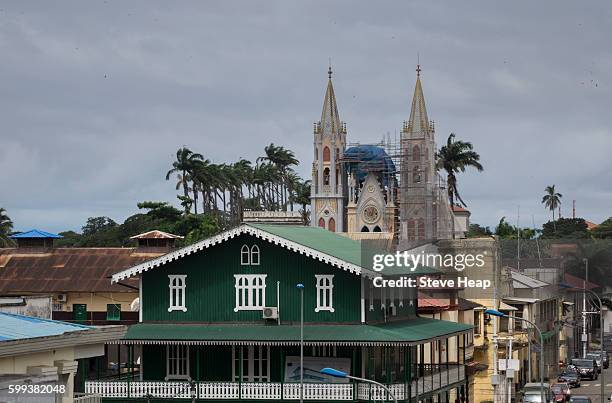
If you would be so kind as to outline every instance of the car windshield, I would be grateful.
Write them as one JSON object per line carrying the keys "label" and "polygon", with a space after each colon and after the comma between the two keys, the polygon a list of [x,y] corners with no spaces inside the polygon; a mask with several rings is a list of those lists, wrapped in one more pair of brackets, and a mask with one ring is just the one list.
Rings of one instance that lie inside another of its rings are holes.
{"label": "car windshield", "polygon": [[551,389],[554,393],[559,394],[557,393],[562,393],[564,389],[562,386],[558,385],[553,385],[555,386],[551,386]]}
{"label": "car windshield", "polygon": [[591,403],[590,399],[586,398],[572,398],[571,400],[570,398],[570,402],[575,403]]}
{"label": "car windshield", "polygon": [[577,375],[577,371],[573,368],[569,369],[567,369],[562,372],[561,375],[562,376],[575,376]]}
{"label": "car windshield", "polygon": [[574,359],[573,361],[572,359],[572,364],[577,366],[580,367],[593,367],[593,361],[588,359]]}
{"label": "car windshield", "polygon": [[587,357],[595,359],[600,359],[600,354],[598,353],[587,353]]}

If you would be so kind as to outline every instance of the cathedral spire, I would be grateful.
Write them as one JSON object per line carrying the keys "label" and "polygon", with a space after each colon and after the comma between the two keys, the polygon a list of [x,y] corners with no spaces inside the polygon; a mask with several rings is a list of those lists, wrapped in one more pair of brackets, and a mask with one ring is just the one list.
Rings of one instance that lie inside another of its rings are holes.
{"label": "cathedral spire", "polygon": [[416,70],[417,74],[417,78],[413,98],[411,111],[409,120],[407,124],[407,132],[414,136],[419,136],[423,135],[429,131],[429,122],[427,114],[423,92],[420,78],[421,68],[418,64]]}
{"label": "cathedral spire", "polygon": [[321,129],[323,134],[337,134],[341,132],[342,128],[338,112],[336,100],[331,77],[332,75],[331,63],[328,70],[328,83],[324,101],[320,124],[321,124]]}

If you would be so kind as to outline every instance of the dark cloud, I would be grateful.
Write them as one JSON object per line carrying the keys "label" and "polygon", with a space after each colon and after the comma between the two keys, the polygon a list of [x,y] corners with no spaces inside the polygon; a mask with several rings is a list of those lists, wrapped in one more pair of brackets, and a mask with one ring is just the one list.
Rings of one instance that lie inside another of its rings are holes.
{"label": "dark cloud", "polygon": [[612,59],[610,49],[612,10],[606,2],[353,2],[137,2],[103,1],[95,3],[59,2],[3,3],[0,12],[0,117],[0,205],[8,210],[18,229],[38,227],[54,231],[79,228],[89,215],[108,215],[119,221],[134,212],[137,200],[176,200],[174,186],[163,179],[176,149],[184,144],[218,162],[255,157],[271,141],[293,149],[303,163],[300,174],[309,173],[312,122],[319,119],[329,56],[332,60],[340,114],[348,125],[350,141],[376,142],[386,133],[396,134],[409,114],[417,53],[423,68],[423,84],[430,117],[435,120],[439,145],[451,131],[472,142],[481,154],[486,171],[480,174],[469,172],[459,178],[463,193],[476,221],[493,226],[502,215],[515,218],[519,203],[524,224],[546,220],[548,215],[539,202],[545,186],[554,183],[564,196],[563,215],[571,214],[571,199],[577,199],[578,214],[598,222],[611,215],[612,171],[611,149]]}

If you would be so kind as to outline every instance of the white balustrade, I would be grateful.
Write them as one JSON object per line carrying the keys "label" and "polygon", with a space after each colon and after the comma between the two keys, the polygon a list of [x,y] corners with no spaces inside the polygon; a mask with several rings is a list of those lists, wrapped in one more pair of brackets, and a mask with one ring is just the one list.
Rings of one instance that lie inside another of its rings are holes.
{"label": "white balustrade", "polygon": [[[107,398],[150,398],[189,399],[195,397],[202,399],[227,400],[231,399],[260,400],[300,400],[300,383],[210,382],[191,383],[184,381],[136,381],[132,382],[122,381],[86,381],[85,386],[85,393],[96,395]],[[412,381],[411,388],[412,397],[438,389],[465,379],[465,368],[461,366],[449,366],[448,370],[444,369],[440,372],[426,375]],[[304,400],[316,400],[345,401],[354,400],[354,383],[304,383]],[[378,401],[391,400],[386,390],[379,386],[366,383],[358,383],[356,387],[358,400],[374,400]],[[404,383],[386,385],[398,400],[406,400],[408,389]]]}

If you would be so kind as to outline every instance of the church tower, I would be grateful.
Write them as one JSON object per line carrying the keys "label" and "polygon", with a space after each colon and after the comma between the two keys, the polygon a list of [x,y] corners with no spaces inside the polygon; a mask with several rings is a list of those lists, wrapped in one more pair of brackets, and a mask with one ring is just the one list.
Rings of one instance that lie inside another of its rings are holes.
{"label": "church tower", "polygon": [[436,150],[434,124],[428,119],[420,77],[421,68],[417,66],[417,77],[409,120],[404,123],[401,135],[402,161],[401,174],[400,231],[400,238],[408,241],[431,240],[438,238],[437,230],[438,212],[438,187],[437,173],[435,167],[436,159],[435,154]]}
{"label": "church tower", "polygon": [[311,225],[321,227],[336,232],[344,232],[344,192],[345,186],[343,169],[341,161],[346,147],[346,124],[340,121],[331,77],[332,71],[330,66],[328,73],[328,82],[323,105],[321,120],[314,124],[314,159],[312,169],[311,200]]}

